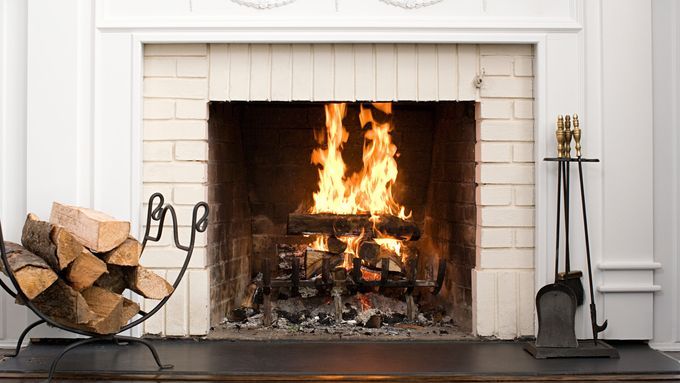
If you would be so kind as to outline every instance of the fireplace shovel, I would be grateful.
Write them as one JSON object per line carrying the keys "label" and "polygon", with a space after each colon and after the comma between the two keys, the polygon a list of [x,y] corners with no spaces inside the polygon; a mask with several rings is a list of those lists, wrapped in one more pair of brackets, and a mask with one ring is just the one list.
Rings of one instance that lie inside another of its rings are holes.
{"label": "fireplace shovel", "polygon": [[538,291],[536,298],[536,306],[538,318],[538,331],[535,346],[527,350],[536,356],[537,348],[577,348],[578,344],[574,331],[575,325],[574,321],[577,303],[575,294],[566,284],[560,283],[559,274],[560,227],[561,211],[561,198],[563,174],[565,168],[562,161],[562,151],[564,138],[563,122],[561,116],[558,120],[557,138],[558,144],[558,173],[557,196],[555,265],[554,283],[545,286]]}

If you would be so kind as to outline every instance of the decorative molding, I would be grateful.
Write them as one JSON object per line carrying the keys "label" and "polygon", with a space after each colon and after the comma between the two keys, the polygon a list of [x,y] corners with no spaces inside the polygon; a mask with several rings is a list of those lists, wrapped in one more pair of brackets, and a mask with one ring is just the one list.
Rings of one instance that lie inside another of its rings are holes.
{"label": "decorative molding", "polygon": [[597,265],[598,269],[603,270],[651,270],[658,269],[662,267],[661,263],[649,261],[650,262],[638,262],[616,261],[606,261],[604,262],[599,262]]}
{"label": "decorative molding", "polygon": [[287,5],[297,0],[231,0],[231,1],[240,5],[262,10],[275,8]]}
{"label": "decorative molding", "polygon": [[416,9],[426,7],[440,2],[443,0],[379,0],[387,4],[399,7],[405,9]]}
{"label": "decorative molding", "polygon": [[661,289],[661,286],[657,285],[635,284],[613,284],[611,285],[599,285],[597,288],[598,291],[602,293],[650,293],[662,290]]}

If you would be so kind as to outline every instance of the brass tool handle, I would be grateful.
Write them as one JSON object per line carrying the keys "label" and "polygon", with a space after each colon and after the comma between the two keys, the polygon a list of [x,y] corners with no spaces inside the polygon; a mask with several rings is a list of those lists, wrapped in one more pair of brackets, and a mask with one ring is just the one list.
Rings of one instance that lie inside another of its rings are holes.
{"label": "brass tool handle", "polygon": [[564,123],[565,129],[564,153],[564,157],[568,159],[571,158],[571,143],[573,131],[571,129],[571,119],[569,115],[567,115],[566,114]]}
{"label": "brass tool handle", "polygon": [[558,115],[556,133],[555,131],[557,142],[557,158],[563,158],[564,146],[565,137],[564,126],[564,120],[562,115]]}
{"label": "brass tool handle", "polygon": [[575,143],[575,148],[577,158],[581,158],[581,131],[580,127],[579,118],[577,114],[573,114],[573,125],[574,127],[573,131],[573,135]]}

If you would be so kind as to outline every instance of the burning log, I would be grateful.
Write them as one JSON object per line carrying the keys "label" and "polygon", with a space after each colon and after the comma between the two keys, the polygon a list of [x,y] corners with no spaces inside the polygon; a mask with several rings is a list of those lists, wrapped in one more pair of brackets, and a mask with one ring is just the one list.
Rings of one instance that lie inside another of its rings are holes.
{"label": "burning log", "polygon": [[359,257],[367,264],[372,265],[376,265],[379,259],[380,253],[380,245],[373,241],[365,241],[360,244],[358,252]]}
{"label": "burning log", "polygon": [[387,259],[388,261],[389,271],[394,272],[403,272],[403,265],[400,256],[390,249],[384,247],[373,241],[364,241],[359,247],[359,256],[367,266],[374,269],[381,270],[383,269],[382,259]]}
{"label": "burning log", "polygon": [[402,240],[418,240],[421,234],[419,228],[414,222],[405,220],[396,216],[388,215],[380,216],[379,220],[374,224],[370,215],[347,215],[325,214],[307,214],[291,213],[288,217],[287,231],[289,235],[310,234],[323,234],[331,236],[358,236],[363,235],[368,238],[373,238],[377,236],[376,230],[384,235],[396,238]]}
{"label": "burning log", "polygon": [[340,254],[344,253],[347,247],[347,244],[343,241],[334,236],[330,236],[327,240],[328,252],[336,254]]}

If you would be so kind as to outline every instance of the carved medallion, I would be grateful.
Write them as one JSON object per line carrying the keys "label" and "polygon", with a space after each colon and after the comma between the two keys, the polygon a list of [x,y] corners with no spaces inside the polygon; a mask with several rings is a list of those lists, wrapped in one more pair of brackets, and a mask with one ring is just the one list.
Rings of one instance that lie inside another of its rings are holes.
{"label": "carved medallion", "polygon": [[233,2],[245,6],[257,9],[269,9],[283,6],[292,3],[297,0],[230,0]]}
{"label": "carved medallion", "polygon": [[432,5],[440,2],[444,0],[379,0],[388,4],[406,9],[415,9],[424,7]]}

